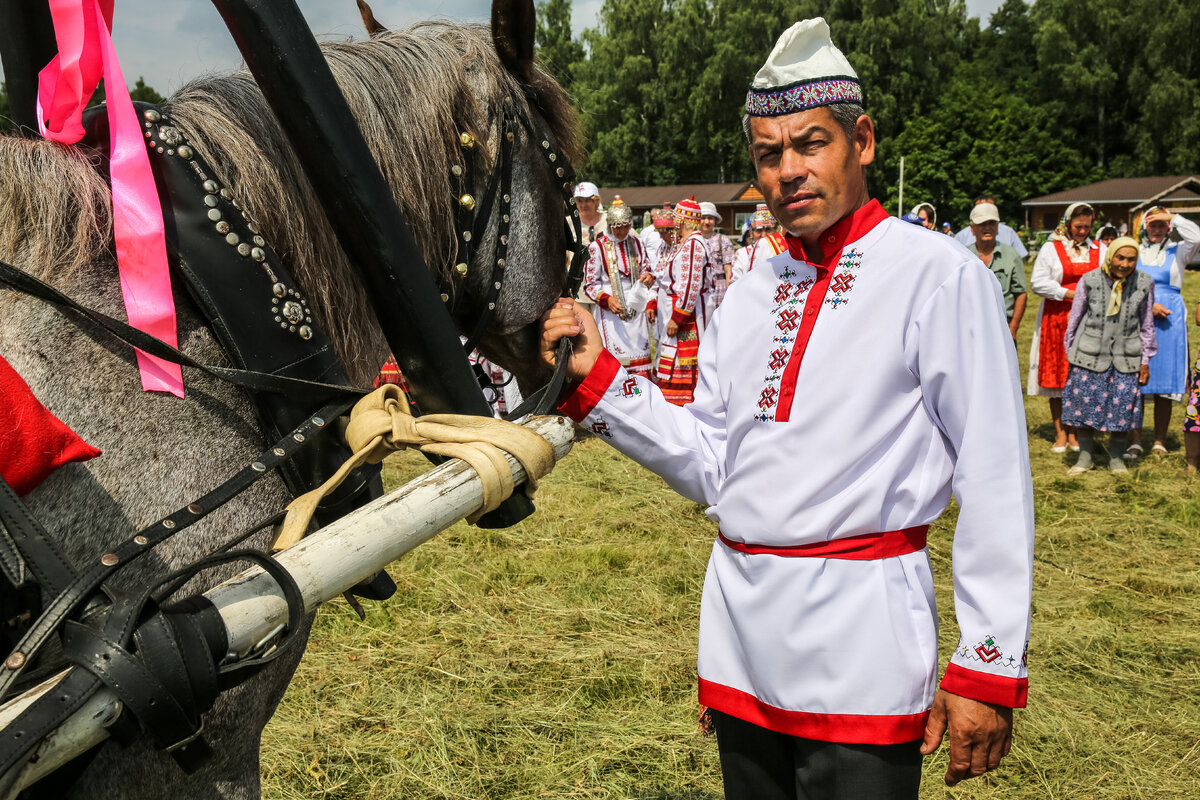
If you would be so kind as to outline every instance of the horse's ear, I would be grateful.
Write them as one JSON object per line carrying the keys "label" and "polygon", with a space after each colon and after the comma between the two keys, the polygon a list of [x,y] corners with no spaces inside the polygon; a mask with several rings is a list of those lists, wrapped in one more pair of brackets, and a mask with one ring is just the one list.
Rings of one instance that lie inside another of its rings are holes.
{"label": "horse's ear", "polygon": [[501,61],[512,75],[528,82],[534,74],[535,13],[534,0],[494,0],[492,5],[491,26],[494,43]]}
{"label": "horse's ear", "polygon": [[361,15],[364,24],[370,37],[374,37],[381,34],[389,32],[387,28],[377,21],[369,4],[363,0],[356,0],[357,5]]}

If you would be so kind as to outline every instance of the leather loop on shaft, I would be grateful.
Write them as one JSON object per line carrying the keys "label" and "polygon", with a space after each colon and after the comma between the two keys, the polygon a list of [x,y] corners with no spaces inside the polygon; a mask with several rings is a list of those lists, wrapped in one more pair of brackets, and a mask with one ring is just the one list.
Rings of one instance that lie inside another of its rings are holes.
{"label": "leather loop on shaft", "polygon": [[483,506],[466,519],[473,524],[484,514],[497,508],[513,492],[514,484],[505,453],[511,454],[524,468],[527,476],[526,492],[530,494],[536,489],[538,480],[553,468],[555,461],[552,446],[539,435],[517,424],[503,420],[468,415],[436,414],[413,417],[403,391],[394,384],[386,384],[355,403],[346,432],[347,441],[354,454],[324,485],[293,500],[273,546],[276,551],[293,545],[305,535],[314,512],[325,495],[334,490],[349,473],[364,463],[377,464],[392,452],[410,447],[429,453],[463,460],[478,474],[483,484]]}

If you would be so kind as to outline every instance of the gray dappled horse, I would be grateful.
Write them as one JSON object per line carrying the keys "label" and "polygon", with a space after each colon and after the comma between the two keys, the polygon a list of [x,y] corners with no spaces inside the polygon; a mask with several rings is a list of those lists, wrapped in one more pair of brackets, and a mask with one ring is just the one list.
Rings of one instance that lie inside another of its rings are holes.
{"label": "gray dappled horse", "polygon": [[[12,292],[0,292],[0,349],[46,406],[104,454],[91,462],[63,466],[25,500],[75,565],[89,561],[159,517],[203,494],[254,458],[266,444],[244,392],[185,368],[186,399],[142,392],[132,349],[88,328],[80,328],[50,306]],[[395,34],[376,29],[367,42],[324,45],[325,55],[430,266],[442,282],[488,281],[485,268],[471,269],[465,279],[454,276],[453,187],[450,168],[459,156],[459,132],[469,130],[495,155],[502,104],[507,97],[553,135],[566,156],[578,157],[576,122],[563,90],[532,63],[532,3],[498,1],[493,13],[495,39],[486,27],[428,23]],[[362,291],[254,80],[245,72],[193,81],[166,106],[288,265],[353,381],[366,387],[388,351]],[[101,312],[124,319],[113,248],[109,188],[85,152],[43,141],[0,137],[0,256]],[[71,797],[126,798],[255,798],[260,795],[258,753],[261,732],[282,696],[302,650],[297,648],[221,698],[205,718],[205,733],[216,754],[199,772],[189,776],[142,738],[126,749],[108,742],[75,785]],[[480,345],[486,356],[514,371],[522,385],[534,386],[547,376],[537,357],[537,320],[558,294],[564,267],[561,188],[547,168],[539,146],[517,128],[509,264],[494,323]],[[135,583],[198,560],[217,544],[288,501],[284,485],[272,475],[134,565],[122,581]],[[180,349],[202,363],[225,363],[219,345],[186,295],[176,287]],[[234,566],[195,578],[183,594],[202,591],[230,576]],[[466,332],[480,309],[462,307],[456,324]],[[493,224],[475,252],[482,262],[490,252]],[[487,296],[479,286],[469,296]]]}

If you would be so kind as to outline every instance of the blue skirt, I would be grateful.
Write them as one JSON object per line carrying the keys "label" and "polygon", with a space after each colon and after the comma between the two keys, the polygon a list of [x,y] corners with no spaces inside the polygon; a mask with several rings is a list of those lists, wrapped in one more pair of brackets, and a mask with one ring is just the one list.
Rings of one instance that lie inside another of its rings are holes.
{"label": "blue skirt", "polygon": [[1150,377],[1147,385],[1141,388],[1141,394],[1183,395],[1188,389],[1189,358],[1187,332],[1187,313],[1183,299],[1179,291],[1173,287],[1155,284],[1155,301],[1172,312],[1167,318],[1154,317],[1157,342],[1157,353],[1149,362]]}
{"label": "blue skirt", "polygon": [[1102,431],[1128,431],[1140,424],[1142,396],[1137,373],[1122,373],[1111,367],[1102,374],[1071,364],[1063,393],[1062,421],[1064,425],[1090,428]]}

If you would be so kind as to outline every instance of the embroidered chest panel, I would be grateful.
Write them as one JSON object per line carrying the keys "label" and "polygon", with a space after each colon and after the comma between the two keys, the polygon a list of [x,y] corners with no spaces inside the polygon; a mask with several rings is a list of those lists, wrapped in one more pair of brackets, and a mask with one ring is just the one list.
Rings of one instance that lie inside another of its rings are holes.
{"label": "embroidered chest panel", "polygon": [[[784,268],[775,290],[771,311],[770,342],[766,356],[763,360],[765,368],[758,400],[753,412],[753,419],[761,423],[776,422],[784,374],[801,332],[801,324],[807,301],[816,281],[810,273],[803,278],[791,264]],[[862,252],[852,248],[841,255],[832,270],[822,307],[835,310],[847,304],[856,282],[862,261]]]}

